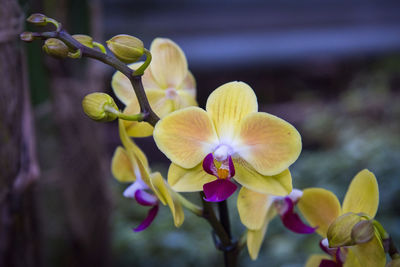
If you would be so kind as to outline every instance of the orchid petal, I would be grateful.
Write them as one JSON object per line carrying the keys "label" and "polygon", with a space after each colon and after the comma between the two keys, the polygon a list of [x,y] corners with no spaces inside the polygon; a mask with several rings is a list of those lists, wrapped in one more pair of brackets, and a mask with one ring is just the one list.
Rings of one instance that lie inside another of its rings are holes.
{"label": "orchid petal", "polygon": [[140,205],[147,206],[153,206],[157,204],[158,200],[155,196],[143,190],[137,190],[134,196],[136,200]]}
{"label": "orchid petal", "polygon": [[168,184],[162,177],[160,173],[156,172],[151,175],[150,180],[155,193],[160,200],[164,205],[168,205],[170,209],[173,216],[175,226],[177,227],[181,226],[184,220],[184,213],[181,205],[178,199],[177,193],[172,190]]}
{"label": "orchid petal", "polygon": [[187,75],[188,67],[185,55],[179,46],[170,39],[160,38],[156,38],[152,43],[150,49],[152,56],[152,61],[150,65],[150,68],[154,78],[161,87],[165,89],[169,87],[176,88],[182,84]]}
{"label": "orchid petal", "polygon": [[264,176],[259,173],[247,162],[240,158],[233,158],[236,173],[234,179],[242,185],[254,191],[261,193],[269,194],[273,195],[284,196],[288,194],[292,191],[292,182],[291,175],[288,169],[279,174],[272,176]]}
{"label": "orchid petal", "polygon": [[150,189],[149,188],[141,179],[138,179],[138,180],[125,189],[123,193],[123,196],[127,198],[135,198],[135,195],[138,190]]}
{"label": "orchid petal", "polygon": [[379,193],[378,184],[376,179],[373,173],[365,169],[358,173],[353,179],[349,187],[343,202],[343,206],[342,211],[344,213],[350,212],[357,213],[364,213],[368,215],[372,218],[374,217],[377,211],[379,202]]}
{"label": "orchid petal", "polygon": [[316,230],[321,236],[325,238],[327,234],[328,227],[340,214],[340,204],[336,196],[331,192],[327,190],[319,188],[310,188],[304,190],[302,196],[297,205],[305,218],[311,225],[313,227],[318,227]]}
{"label": "orchid petal", "polygon": [[[154,129],[148,122],[144,122],[132,121],[123,120],[123,123],[126,130],[127,134],[128,135],[132,137],[147,137],[152,135]],[[134,115],[140,113],[140,107],[136,97],[135,97],[126,107],[123,112],[125,114],[130,115]]]}
{"label": "orchid petal", "polygon": [[227,179],[218,179],[214,181],[207,183],[203,185],[203,190],[205,195],[204,199],[209,202],[220,202],[225,200],[231,196],[236,190],[237,188],[236,184],[235,184]]}
{"label": "orchid petal", "polygon": [[161,90],[150,90],[146,91],[146,95],[148,99],[150,105],[155,113],[161,118],[165,117],[168,114],[175,110],[174,107],[174,101],[171,99],[167,98],[166,93],[166,92],[167,91],[159,89]]}
{"label": "orchid petal", "polygon": [[235,136],[239,129],[241,120],[248,114],[257,111],[258,107],[256,95],[250,86],[242,82],[230,82],[219,87],[211,93],[207,101],[206,108],[207,112],[209,113],[216,128],[216,131],[222,143],[229,143],[233,141]]}
{"label": "orchid petal", "polygon": [[199,164],[204,158],[208,154],[212,151],[213,144],[217,143],[217,137],[211,120],[205,111],[197,107],[189,107],[174,112],[166,116],[156,124],[154,132],[154,139],[159,149],[174,163],[184,168],[192,168]]}
{"label": "orchid petal", "polygon": [[300,154],[302,145],[300,135],[296,129],[289,123],[277,117],[267,113],[258,112],[249,114],[241,121],[240,128],[238,150],[239,155],[253,166],[256,171],[263,175],[275,175],[282,172],[295,162]]}
{"label": "orchid petal", "polygon": [[289,197],[285,197],[282,202],[284,207],[280,209],[277,210],[280,215],[282,222],[286,228],[296,233],[303,234],[307,234],[314,233],[316,228],[311,227],[303,223],[298,214],[293,211],[294,207],[294,203],[293,202]]}
{"label": "orchid petal", "polygon": [[342,267],[342,264],[336,263],[335,261],[326,259],[322,259],[321,263],[320,261],[319,267]]}
{"label": "orchid petal", "polygon": [[194,77],[192,73],[188,70],[187,74],[180,87],[176,88],[179,92],[183,92],[182,91],[190,95],[194,98],[196,98],[196,82]]}
{"label": "orchid petal", "polygon": [[[308,259],[305,265],[305,267],[319,267],[322,261],[325,260],[330,260],[331,258],[330,256],[323,254],[312,254]],[[336,267],[338,266],[333,266]]]}
{"label": "orchid petal", "polygon": [[158,212],[159,207],[160,206],[156,205],[154,207],[150,209],[147,216],[143,222],[137,227],[132,230],[135,232],[139,232],[144,230],[148,228],[155,218]]}
{"label": "orchid petal", "polygon": [[173,163],[169,166],[168,177],[168,182],[175,191],[180,192],[192,192],[203,191],[203,185],[210,182],[215,180],[215,177],[207,173],[203,169],[202,164],[199,164],[193,168],[189,169],[184,169]]}
{"label": "orchid petal", "polygon": [[216,176],[218,179],[218,174],[217,169],[214,162],[214,158],[212,153],[209,153],[204,159],[202,165],[204,171],[211,175]]}
{"label": "orchid petal", "polygon": [[[380,239],[379,234],[376,233],[374,237],[371,241],[362,244],[358,244],[349,248],[354,254],[358,260],[360,266],[365,266],[384,267],[386,263],[386,255],[382,243]],[[345,263],[347,263],[348,259],[347,257]]]}
{"label": "orchid petal", "polygon": [[265,218],[268,212],[271,208],[271,204],[273,203],[273,196],[253,191],[245,187],[241,187],[237,200],[237,205],[239,214],[241,221],[248,229],[253,230],[257,230],[262,228],[265,221]]}
{"label": "orchid petal", "polygon": [[249,254],[252,260],[256,260],[257,258],[267,230],[269,222],[275,217],[276,213],[275,209],[270,209],[265,217],[264,222],[261,228],[257,230],[251,230],[249,229],[247,233],[247,246]]}
{"label": "orchid petal", "polygon": [[178,90],[177,93],[176,97],[173,100],[174,106],[174,110],[176,110],[191,106],[198,106],[198,104],[192,92],[188,90]]}
{"label": "orchid petal", "polygon": [[126,152],[123,148],[119,146],[115,151],[113,157],[112,156],[111,169],[112,173],[115,178],[120,182],[134,182],[136,179],[130,160],[127,153]]}
{"label": "orchid petal", "polygon": [[[114,93],[120,101],[126,105],[128,105],[133,99],[137,99],[131,83],[129,79],[123,74],[119,71],[116,71],[112,77],[112,80],[111,85],[113,89]],[[135,63],[128,66],[132,69],[135,69],[139,67],[142,63]]]}

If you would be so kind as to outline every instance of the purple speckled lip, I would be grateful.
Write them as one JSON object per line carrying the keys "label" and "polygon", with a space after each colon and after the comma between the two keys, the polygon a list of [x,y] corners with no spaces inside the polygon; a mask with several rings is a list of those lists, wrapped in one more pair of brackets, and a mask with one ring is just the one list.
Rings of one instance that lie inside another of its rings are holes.
{"label": "purple speckled lip", "polygon": [[284,199],[280,201],[278,205],[276,205],[278,212],[285,227],[292,231],[296,233],[305,234],[309,234],[314,233],[316,228],[312,227],[309,226],[302,222],[302,221],[298,214],[294,212],[294,203],[289,197],[285,197]]}
{"label": "purple speckled lip", "polygon": [[235,171],[233,163],[231,156],[229,156],[226,163],[229,170],[228,176],[222,179],[218,174],[218,169],[214,162],[214,157],[212,153],[210,153],[203,159],[203,169],[209,174],[217,177],[217,180],[207,183],[203,185],[203,190],[205,195],[204,200],[211,202],[220,202],[225,200],[231,196],[235,192],[237,188],[236,184],[229,180],[235,175]]}
{"label": "purple speckled lip", "polygon": [[139,232],[144,230],[147,228],[148,228],[155,218],[158,212],[159,208],[158,204],[152,208],[150,209],[146,218],[142,222],[139,226],[133,229],[134,232]]}

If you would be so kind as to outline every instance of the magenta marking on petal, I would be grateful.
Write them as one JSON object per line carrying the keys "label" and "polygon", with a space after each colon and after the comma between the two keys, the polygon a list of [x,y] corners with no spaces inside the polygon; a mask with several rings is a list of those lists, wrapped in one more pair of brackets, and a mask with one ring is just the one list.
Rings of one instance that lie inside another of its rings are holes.
{"label": "magenta marking on petal", "polygon": [[137,227],[132,230],[135,232],[139,232],[144,230],[147,228],[148,228],[155,218],[158,212],[159,207],[157,206],[159,205],[155,205],[154,207],[150,209],[147,216],[143,222]]}
{"label": "magenta marking on petal", "polygon": [[303,223],[298,214],[293,211],[294,207],[293,201],[288,197],[285,197],[282,204],[282,202],[280,202],[280,207],[278,204],[278,213],[280,214],[281,218],[282,221],[286,228],[296,233],[305,234],[307,234],[314,233],[316,228],[312,227],[309,226]]}
{"label": "magenta marking on petal", "polygon": [[143,206],[153,206],[157,204],[158,202],[158,198],[153,195],[143,190],[137,190],[135,193],[135,198],[138,203]]}
{"label": "magenta marking on petal", "polygon": [[339,264],[337,263],[332,260],[329,260],[325,259],[323,260],[322,260],[319,266],[320,267],[341,267],[342,265],[343,264]]}
{"label": "magenta marking on petal", "polygon": [[202,164],[204,171],[205,171],[209,174],[218,177],[217,169],[214,163],[214,158],[212,153],[209,153],[204,159]]}
{"label": "magenta marking on petal", "polygon": [[235,170],[232,158],[230,155],[228,159],[229,165],[229,178],[234,177],[235,175]]}
{"label": "magenta marking on petal", "polygon": [[236,190],[237,189],[237,185],[230,181],[225,179],[217,179],[217,180],[207,183],[203,185],[203,190],[205,195],[204,200],[211,202],[220,202],[225,200],[231,196]]}

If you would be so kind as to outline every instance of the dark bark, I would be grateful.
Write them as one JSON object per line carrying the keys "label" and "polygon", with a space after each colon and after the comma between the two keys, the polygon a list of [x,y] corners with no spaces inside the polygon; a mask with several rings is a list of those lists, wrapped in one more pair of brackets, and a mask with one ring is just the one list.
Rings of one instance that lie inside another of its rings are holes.
{"label": "dark bark", "polygon": [[19,39],[19,34],[23,28],[23,18],[17,1],[11,0],[0,0],[0,125],[0,266],[40,266],[40,241],[36,216],[36,203],[34,186],[39,174],[38,166],[36,161],[34,135],[29,94],[27,83],[25,57]]}

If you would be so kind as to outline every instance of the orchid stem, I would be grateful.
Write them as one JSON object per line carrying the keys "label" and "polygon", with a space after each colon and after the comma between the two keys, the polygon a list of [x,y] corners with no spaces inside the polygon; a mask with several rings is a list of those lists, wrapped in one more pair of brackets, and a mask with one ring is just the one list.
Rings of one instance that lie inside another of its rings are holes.
{"label": "orchid stem", "polygon": [[230,223],[228,207],[227,202],[226,200],[223,201],[218,203],[218,208],[220,220],[222,225],[226,232],[230,240],[231,245],[231,249],[226,251],[224,251],[224,257],[225,267],[233,267],[237,265],[238,248],[237,243],[238,242],[232,242],[232,238],[231,234]]}

